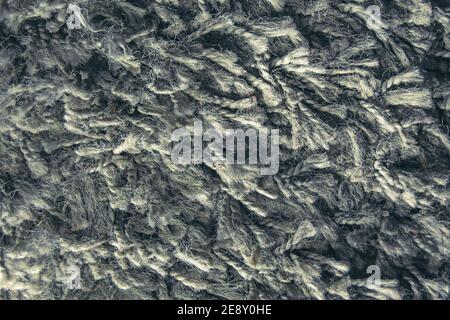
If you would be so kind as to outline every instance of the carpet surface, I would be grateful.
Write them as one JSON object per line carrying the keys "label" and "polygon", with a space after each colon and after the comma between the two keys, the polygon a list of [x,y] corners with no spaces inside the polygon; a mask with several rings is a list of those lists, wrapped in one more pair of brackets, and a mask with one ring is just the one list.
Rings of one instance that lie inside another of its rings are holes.
{"label": "carpet surface", "polygon": [[[0,299],[448,299],[450,295],[449,128],[450,92],[450,5],[448,1],[408,0],[373,1],[359,0],[192,0],[64,1],[0,0]],[[177,164],[171,160],[171,133],[178,128],[192,129],[194,121],[201,121],[205,129],[279,129],[279,170],[273,175],[261,175],[257,165]]]}

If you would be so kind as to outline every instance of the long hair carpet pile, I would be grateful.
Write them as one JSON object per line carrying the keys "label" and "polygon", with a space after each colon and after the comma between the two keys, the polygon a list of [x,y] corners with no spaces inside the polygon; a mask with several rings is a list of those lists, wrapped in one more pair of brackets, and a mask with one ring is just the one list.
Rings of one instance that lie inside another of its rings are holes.
{"label": "long hair carpet pile", "polygon": [[[409,0],[370,1],[364,0],[153,0],[102,1],[0,0],[0,295],[1,299],[445,299],[449,297],[450,271],[449,253],[450,219],[449,213],[450,8],[447,1]],[[279,129],[279,172],[262,176],[255,165],[177,165],[170,159],[171,133],[179,127],[191,128],[196,119],[207,129]],[[72,289],[65,284],[74,268],[80,272],[80,286]],[[370,285],[371,270],[379,271],[379,281]]]}

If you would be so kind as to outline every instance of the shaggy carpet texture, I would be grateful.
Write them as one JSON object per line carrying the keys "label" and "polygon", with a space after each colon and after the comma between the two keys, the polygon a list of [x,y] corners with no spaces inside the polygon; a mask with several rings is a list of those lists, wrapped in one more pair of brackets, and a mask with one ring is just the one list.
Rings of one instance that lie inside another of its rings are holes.
{"label": "shaggy carpet texture", "polygon": [[[450,234],[449,191],[450,145],[449,129],[450,91],[450,9],[448,1],[408,0],[153,0],[103,1],[0,0],[0,299],[448,299],[450,281],[449,242]],[[171,161],[171,132],[180,127],[192,128],[194,120],[201,120],[205,129],[280,129],[280,169],[274,176],[263,176],[255,165],[177,165]],[[72,266],[80,268],[81,288],[71,289],[64,285]],[[79,6],[80,29],[68,28],[68,4]],[[381,273],[380,286],[368,286],[369,266],[377,266]],[[367,23],[373,18],[367,8],[372,5],[380,6],[381,21],[375,29]]]}

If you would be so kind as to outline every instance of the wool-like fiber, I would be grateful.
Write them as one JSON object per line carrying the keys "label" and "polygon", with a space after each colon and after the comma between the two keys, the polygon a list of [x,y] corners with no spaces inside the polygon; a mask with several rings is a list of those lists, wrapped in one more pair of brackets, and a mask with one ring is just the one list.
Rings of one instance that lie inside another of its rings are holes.
{"label": "wool-like fiber", "polygon": [[[450,6],[448,1],[410,0],[130,0],[126,1],[84,0],[0,0],[0,299],[448,299],[450,295],[450,214],[449,210],[450,182]],[[279,171],[273,175],[261,175],[258,166],[210,164],[178,165],[171,160],[171,133],[178,128],[192,128],[195,119],[202,122],[205,129],[278,129],[280,134]],[[70,5],[80,8],[77,28],[69,28]],[[74,267],[80,270],[79,288],[66,285]],[[374,25],[370,8],[380,8],[380,19]],[[372,270],[380,270],[379,282],[371,283]]]}

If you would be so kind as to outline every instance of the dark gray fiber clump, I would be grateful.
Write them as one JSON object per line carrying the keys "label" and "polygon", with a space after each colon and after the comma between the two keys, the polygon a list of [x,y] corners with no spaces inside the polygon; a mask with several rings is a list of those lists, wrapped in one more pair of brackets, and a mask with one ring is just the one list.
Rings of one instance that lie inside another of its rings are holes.
{"label": "dark gray fiber clump", "polygon": [[[104,1],[0,0],[0,299],[449,299],[450,177],[450,7],[448,1],[408,0],[148,0]],[[280,162],[277,174],[262,176],[254,165],[178,165],[171,161],[171,132],[180,127],[192,128],[194,120],[201,120],[205,128],[280,129]],[[68,4],[80,7],[80,28],[68,28]],[[379,6],[382,22],[371,28],[369,6]],[[74,269],[80,272],[79,286],[67,285]],[[380,281],[375,286],[369,281],[373,268],[380,270]]]}

